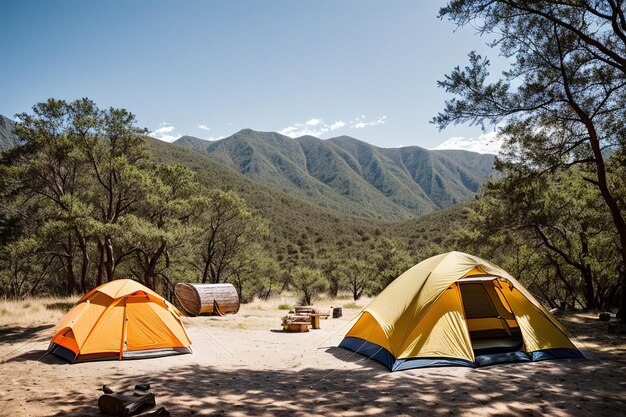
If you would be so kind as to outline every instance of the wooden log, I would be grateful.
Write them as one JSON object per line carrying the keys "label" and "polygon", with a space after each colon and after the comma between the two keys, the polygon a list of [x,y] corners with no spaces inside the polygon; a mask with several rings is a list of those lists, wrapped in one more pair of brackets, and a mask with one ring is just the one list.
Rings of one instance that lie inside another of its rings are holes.
{"label": "wooden log", "polygon": [[238,312],[240,306],[239,299],[236,289],[232,284],[208,284],[178,283],[175,287],[176,296],[184,311],[190,315],[195,316],[205,314],[209,315],[213,314],[216,315],[233,314]]}
{"label": "wooden log", "polygon": [[115,394],[105,394],[101,395],[98,401],[99,408],[102,413],[115,416],[130,416],[142,410],[155,406],[156,403],[154,394],[150,393],[144,395],[138,396]]}
{"label": "wooden log", "polygon": [[294,306],[295,314],[298,315],[314,313],[315,312],[313,307],[311,306]]}

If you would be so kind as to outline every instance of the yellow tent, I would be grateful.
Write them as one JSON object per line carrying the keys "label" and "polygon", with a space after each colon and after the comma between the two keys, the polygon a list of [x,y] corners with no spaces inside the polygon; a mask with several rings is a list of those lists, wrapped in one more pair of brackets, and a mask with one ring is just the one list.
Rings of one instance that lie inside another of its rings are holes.
{"label": "yellow tent", "polygon": [[515,279],[502,269],[480,258],[460,252],[450,252],[429,258],[411,268],[396,279],[365,308],[340,345],[379,361],[392,371],[429,366],[459,365],[472,367],[504,362],[531,361],[555,358],[585,358],[570,340],[568,331]]}
{"label": "yellow tent", "polygon": [[91,360],[144,358],[186,353],[191,353],[191,343],[182,324],[179,311],[163,298],[153,291],[135,281],[126,278],[109,282],[96,288],[81,298],[78,302],[63,318],[57,326],[49,347],[48,352],[66,359],[71,363]]}

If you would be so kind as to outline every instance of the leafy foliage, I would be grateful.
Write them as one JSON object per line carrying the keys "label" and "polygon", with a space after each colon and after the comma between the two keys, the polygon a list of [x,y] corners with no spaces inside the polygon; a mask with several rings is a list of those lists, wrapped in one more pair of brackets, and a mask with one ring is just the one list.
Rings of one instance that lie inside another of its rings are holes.
{"label": "leafy foliage", "polygon": [[0,169],[3,244],[0,253],[0,281],[2,291],[16,297],[37,292],[70,294],[87,291],[102,282],[129,275],[153,289],[159,287],[170,298],[174,282],[194,275],[189,266],[205,262],[201,254],[210,246],[210,259],[206,260],[212,280],[226,280],[233,272],[233,261],[247,244],[262,236],[263,223],[248,211],[243,200],[233,193],[207,189],[200,185],[194,173],[183,166],[154,162],[144,140],[145,130],[135,127],[134,115],[122,109],[99,110],[91,100],[84,99],[71,102],[51,99],[33,106],[33,114],[21,114],[16,129],[21,144],[3,153]]}
{"label": "leafy foliage", "polygon": [[[20,115],[20,144],[0,154],[0,294],[17,298],[27,295],[84,293],[105,280],[131,276],[172,299],[175,282],[233,282],[243,303],[291,288],[300,292],[304,303],[310,304],[324,291],[332,297],[347,292],[357,301],[362,295],[375,295],[410,266],[433,255],[452,250],[461,250],[488,258],[508,270],[551,306],[566,308],[610,308],[617,304],[619,252],[612,218],[599,196],[593,164],[557,167],[538,177],[511,163],[499,179],[493,179],[476,199],[406,221],[391,223],[345,215],[260,184],[198,152],[144,137],[144,131],[135,127],[133,115],[123,110],[101,110],[87,99],[69,103],[53,100],[35,106],[33,115]],[[626,159],[623,148],[617,148],[607,160],[609,186],[624,196]]]}
{"label": "leafy foliage", "polygon": [[291,273],[293,285],[298,289],[302,296],[302,302],[306,305],[311,305],[315,297],[327,289],[327,283],[319,270],[301,266],[298,266],[293,269]]}
{"label": "leafy foliage", "polygon": [[[493,46],[513,62],[511,69],[503,73],[501,79],[489,82],[489,61],[473,52],[469,56],[469,64],[464,68],[456,67],[439,85],[455,96],[433,120],[441,129],[453,123],[500,123],[500,133],[506,140],[504,151],[496,162],[496,167],[523,187],[524,183],[576,165],[583,165],[588,171],[582,178],[596,187],[619,239],[613,243],[620,255],[619,268],[622,290],[622,310],[626,310],[626,219],[624,201],[611,179],[613,166],[607,163],[605,151],[608,147],[622,153],[626,140],[626,26],[624,3],[612,1],[577,1],[567,2],[512,0],[452,0],[439,13],[460,25],[472,23],[482,32],[494,36]],[[590,267],[585,261],[569,265],[577,269]],[[590,288],[586,289],[586,304],[592,304]],[[548,245],[552,238],[548,236],[543,242]]]}

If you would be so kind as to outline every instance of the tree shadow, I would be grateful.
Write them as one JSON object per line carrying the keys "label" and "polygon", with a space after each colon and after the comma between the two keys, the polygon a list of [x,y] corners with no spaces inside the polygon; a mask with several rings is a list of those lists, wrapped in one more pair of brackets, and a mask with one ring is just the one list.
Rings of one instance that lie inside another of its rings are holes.
{"label": "tree shadow", "polygon": [[24,343],[28,341],[36,341],[48,339],[48,332],[43,333],[43,336],[37,334],[46,331],[54,327],[54,324],[46,324],[33,327],[22,327],[18,326],[6,327],[0,327],[0,344],[13,344]]}
{"label": "tree shadow", "polygon": [[[615,415],[626,406],[622,383],[623,374],[616,379],[605,379],[602,384],[591,384],[596,377],[609,378],[608,374],[601,375],[596,364],[581,365],[581,361],[564,360],[554,361],[547,367],[546,362],[504,365],[497,367],[470,369],[463,373],[450,371],[451,368],[433,368],[390,373],[381,365],[366,358],[357,369],[340,368],[287,370],[222,369],[218,367],[190,364],[156,372],[147,371],[141,377],[113,376],[103,383],[114,386],[131,386],[138,383],[149,383],[159,406],[165,406],[174,415],[257,416],[363,415],[367,414],[390,415],[493,415],[516,416],[565,415]],[[46,399],[56,406],[68,406],[72,409],[56,415],[98,415],[97,397],[77,390]],[[332,348],[326,352],[344,360],[344,349]],[[352,357],[346,366],[355,366]],[[146,368],[150,368],[150,360],[145,360]]]}
{"label": "tree shadow", "polygon": [[[587,315],[577,314],[558,317],[561,322],[563,322],[574,336],[574,343],[585,350],[591,350],[594,358],[600,361],[612,361],[617,363],[622,369],[626,369],[626,334],[617,335],[608,333],[608,323],[599,321],[598,319]],[[602,346],[602,349],[596,349]]]}
{"label": "tree shadow", "polygon": [[379,362],[369,358],[368,356],[340,347],[329,347],[325,348],[325,352],[333,356],[338,359],[343,363],[350,363],[357,364],[361,367],[377,373],[387,374],[390,373],[388,368]]}
{"label": "tree shadow", "polygon": [[[599,415],[604,417],[621,415],[626,406],[623,340],[607,333],[590,320],[581,320],[567,327],[586,338],[591,326],[595,326],[589,341],[601,346],[604,357],[602,362],[563,359],[537,362],[503,364],[481,368],[425,368],[391,373],[381,364],[367,357],[339,347],[324,347],[305,353],[304,357],[317,364],[291,367],[286,363],[279,369],[260,369],[256,364],[243,362],[235,364],[206,361],[205,355],[211,354],[211,350],[200,350],[165,369],[152,359],[135,360],[132,366],[113,361],[103,377],[77,379],[77,385],[43,394],[33,393],[27,401],[45,401],[46,405],[61,410],[56,415],[86,416],[99,415],[97,386],[104,384],[114,387],[126,387],[149,382],[156,397],[157,407],[164,406],[175,416],[211,415],[216,416],[357,416],[361,415],[404,416],[492,415],[503,416],[578,416]],[[14,359],[25,363],[22,368],[32,368],[28,362],[37,360],[53,367],[47,372],[60,373],[59,365],[67,366],[67,376],[88,375],[106,369],[89,362],[71,365],[52,355],[41,356],[45,351],[39,348],[21,354]],[[614,350],[606,349],[605,343],[617,342]]]}
{"label": "tree shadow", "polygon": [[24,362],[33,361],[40,362],[47,365],[61,366],[66,365],[64,366],[70,365],[68,361],[61,358],[52,354],[48,354],[47,349],[35,349],[27,351],[9,358],[6,362]]}

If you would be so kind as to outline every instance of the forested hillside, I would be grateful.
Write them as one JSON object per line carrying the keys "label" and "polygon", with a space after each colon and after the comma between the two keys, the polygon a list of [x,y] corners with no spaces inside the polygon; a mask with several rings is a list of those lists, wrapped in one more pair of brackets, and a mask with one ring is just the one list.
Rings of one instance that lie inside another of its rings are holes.
{"label": "forested hillside", "polygon": [[212,159],[236,170],[259,183],[349,215],[382,219],[386,221],[409,218],[449,206],[475,195],[491,173],[494,156],[462,151],[431,151],[415,146],[389,149],[379,148],[353,138],[345,136],[323,140],[310,136],[293,139],[277,133],[256,131],[245,129],[225,139],[210,142],[185,136],[174,143],[199,151],[204,150]]}
{"label": "forested hillside", "polygon": [[353,235],[362,231],[373,231],[377,226],[381,227],[387,223],[351,217],[330,209],[326,209],[308,201],[274,189],[254,181],[233,169],[216,162],[207,156],[186,148],[177,146],[148,137],[145,140],[156,161],[171,164],[178,164],[183,165],[195,172],[199,182],[210,188],[217,188],[236,192],[246,200],[248,206],[264,216],[272,226],[272,235],[294,240],[302,233],[315,235],[315,237],[326,236],[331,238],[337,235]]}

